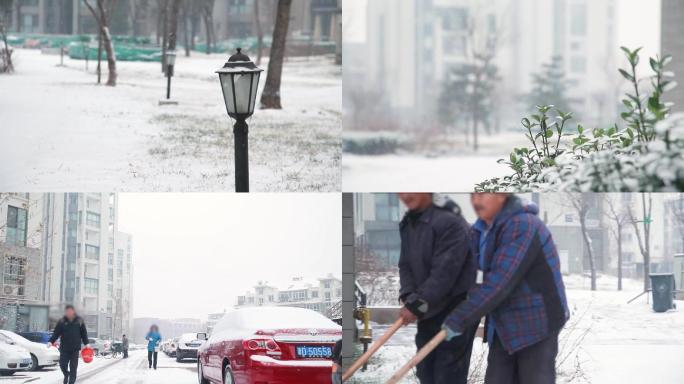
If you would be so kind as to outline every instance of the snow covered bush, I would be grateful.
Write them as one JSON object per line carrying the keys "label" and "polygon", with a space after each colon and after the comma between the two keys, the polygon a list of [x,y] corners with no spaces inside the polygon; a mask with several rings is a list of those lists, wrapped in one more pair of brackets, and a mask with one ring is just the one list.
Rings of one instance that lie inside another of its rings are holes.
{"label": "snow covered bush", "polygon": [[[507,191],[554,190],[607,192],[628,191],[661,191],[684,190],[684,116],[670,115],[670,105],[662,101],[662,95],[677,84],[671,79],[673,74],[664,70],[672,57],[650,58],[649,63],[654,74],[647,79],[638,79],[636,74],[639,61],[639,49],[633,51],[622,47],[630,65],[629,70],[619,69],[622,76],[630,82],[635,92],[626,94],[623,104],[627,109],[620,115],[626,125],[622,130],[617,124],[607,129],[599,128],[588,130],[579,124],[575,133],[566,132],[566,122],[571,119],[571,114],[556,110],[551,106],[538,106],[539,113],[523,119],[522,124],[526,131],[526,136],[533,147],[515,148],[508,159],[498,161],[509,165],[514,173],[503,178],[495,178],[476,185],[476,191],[502,192]],[[650,93],[645,95],[640,82],[650,79]],[[553,110],[557,115],[552,118],[548,113]]]}
{"label": "snow covered bush", "polygon": [[378,155],[395,153],[399,149],[404,147],[407,141],[405,136],[398,132],[379,131],[375,132],[353,132],[345,133],[343,140],[343,151],[348,153],[364,155]]}

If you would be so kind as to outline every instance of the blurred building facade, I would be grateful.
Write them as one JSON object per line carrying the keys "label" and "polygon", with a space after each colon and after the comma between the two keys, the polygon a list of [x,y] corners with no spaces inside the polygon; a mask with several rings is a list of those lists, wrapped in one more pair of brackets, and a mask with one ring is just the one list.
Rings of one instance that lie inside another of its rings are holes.
{"label": "blurred building facade", "polygon": [[554,56],[561,56],[575,112],[583,111],[582,121],[589,125],[615,120],[617,116],[619,85],[616,62],[620,54],[617,39],[617,0],[498,0],[487,2],[468,0],[408,0],[400,2],[389,0],[365,1],[366,8],[354,8],[355,15],[345,15],[351,19],[355,17],[365,20],[365,37],[345,43],[346,60],[345,69],[352,72],[345,79],[345,98],[349,104],[354,92],[372,92],[384,109],[376,118],[390,118],[389,126],[420,130],[437,124],[438,102],[444,82],[450,71],[462,64],[472,62],[474,54],[493,51],[500,78],[496,89],[497,121],[511,121],[513,125],[503,124],[502,128],[515,128],[522,113],[528,113],[533,106],[522,105],[519,97],[529,92],[532,86],[531,74],[539,72],[543,63],[549,63]]}
{"label": "blurred building facade", "polygon": [[[645,248],[644,221],[650,221],[649,251],[651,272],[668,272],[672,270],[673,254],[684,251],[683,229],[684,225],[684,198],[682,194],[655,194],[621,193],[612,194],[528,193],[519,196],[536,204],[540,208],[539,216],[547,225],[552,234],[559,253],[563,273],[581,274],[590,271],[590,254],[593,254],[596,272],[616,275],[618,266],[617,226],[612,212],[622,217],[622,269],[624,277],[642,277],[644,270],[639,235]],[[381,267],[389,269],[397,267],[400,251],[399,223],[406,210],[394,193],[362,193],[353,195],[354,233],[356,245],[366,245]],[[456,202],[462,209],[464,217],[472,224],[477,218],[470,205],[469,194],[446,194],[448,198]],[[585,222],[589,245],[584,239],[578,210],[573,203],[587,204],[588,209]],[[637,221],[639,237],[636,232],[631,218]],[[445,196],[435,195],[438,200]],[[644,200],[647,205],[644,213]]]}
{"label": "blurred building facade", "polygon": [[315,278],[309,279],[301,277],[295,277],[288,283],[280,287],[277,287],[266,282],[260,281],[253,289],[238,297],[237,303],[237,307],[264,306],[285,306],[305,308],[316,311],[325,315],[331,307],[341,301],[342,295],[342,280],[332,275],[329,275],[323,278]]}
{"label": "blurred building facade", "polygon": [[[15,0],[12,7],[9,31],[14,32],[45,34],[77,34],[96,33],[97,27],[88,8],[82,0]],[[259,15],[257,19],[255,9],[256,0],[214,0],[212,17],[214,33],[218,40],[252,37],[257,35],[257,21],[261,25],[265,37],[271,38],[278,0],[258,0]],[[341,44],[341,0],[294,0],[291,7],[291,17],[288,31],[292,38],[322,42],[329,41]],[[113,34],[154,37],[159,34],[159,28],[163,15],[159,7],[160,2],[149,0],[122,0],[116,2],[111,15],[111,29]],[[205,1],[187,1],[181,4],[178,29],[179,36],[189,33],[201,40],[205,35],[206,29],[202,15]],[[167,0],[163,3],[171,4],[171,0]],[[181,36],[179,42],[185,41]]]}
{"label": "blurred building facade", "polygon": [[44,319],[35,319],[24,324],[6,325],[7,329],[21,331],[33,330],[40,331],[49,330],[61,315],[65,304],[74,304],[84,319],[91,336],[103,338],[117,338],[130,330],[132,303],[132,261],[131,236],[117,230],[117,198],[115,194],[101,193],[51,193],[47,194],[1,194],[0,199],[5,202],[0,212],[0,228],[3,221],[8,224],[4,234],[4,271],[10,274],[3,281],[3,291],[12,289],[12,301],[26,303],[19,311],[30,311],[29,304],[40,307],[40,315]]}
{"label": "blurred building facade", "polygon": [[[684,39],[681,37],[684,36],[684,2],[677,0],[662,0],[661,25],[661,42],[662,46],[661,50],[663,55],[672,55],[674,59],[667,70],[673,71],[677,75],[684,74]],[[684,112],[684,86],[680,85],[669,92],[666,96],[667,100],[674,103],[673,111],[678,112]]]}

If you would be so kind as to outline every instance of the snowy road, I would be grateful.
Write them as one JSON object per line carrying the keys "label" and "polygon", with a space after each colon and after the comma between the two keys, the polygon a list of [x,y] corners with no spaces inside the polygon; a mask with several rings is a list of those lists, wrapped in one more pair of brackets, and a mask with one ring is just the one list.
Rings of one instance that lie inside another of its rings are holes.
{"label": "snowy road", "polygon": [[[88,73],[84,71],[84,61],[65,59],[65,67],[57,66],[60,57],[42,54],[37,50],[16,49],[16,73],[0,76],[0,190],[24,190],[54,192],[80,190],[141,191],[234,191],[234,172],[232,122],[228,119],[215,70],[223,65],[228,55],[207,55],[195,53],[189,59],[179,55],[172,84],[172,98],[179,101],[179,105],[158,106],[158,101],[165,96],[166,83],[158,62],[117,62],[118,82],[116,87],[97,86],[93,62]],[[284,64],[282,90],[283,110],[257,110],[250,120],[250,181],[252,191],[334,191],[340,189],[341,127],[341,69],[328,57],[290,59]]]}
{"label": "snowy road", "polygon": [[[106,359],[98,358],[91,364],[79,363],[79,377],[77,381],[80,384],[187,384],[196,383],[196,360],[186,360],[180,363],[162,353],[159,357],[157,370],[152,370],[148,368],[146,351],[132,351],[129,359]],[[0,379],[0,383],[14,384],[33,383],[62,384],[62,375],[58,368],[49,368],[42,371],[17,374],[12,377]]]}

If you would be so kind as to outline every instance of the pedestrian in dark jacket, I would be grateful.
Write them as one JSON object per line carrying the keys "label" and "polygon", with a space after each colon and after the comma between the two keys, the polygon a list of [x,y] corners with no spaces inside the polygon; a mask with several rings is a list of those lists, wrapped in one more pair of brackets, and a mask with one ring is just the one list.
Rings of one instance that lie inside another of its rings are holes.
{"label": "pedestrian in dark jacket", "polygon": [[123,358],[128,358],[129,341],[126,335],[124,334],[122,337],[122,344],[123,354]]}
{"label": "pedestrian in dark jacket", "polygon": [[[406,325],[417,321],[416,345],[419,350],[440,331],[445,318],[458,304],[465,300],[467,292],[475,283],[476,264],[469,247],[469,225],[462,216],[459,207],[451,201],[444,206],[434,205],[432,194],[422,193],[400,193],[399,197],[408,210],[400,224],[401,250],[399,263],[400,281],[400,299],[404,306],[400,311],[400,315]],[[477,325],[471,323],[462,335],[440,345],[417,366],[417,376],[422,384],[466,384],[473,341]]]}
{"label": "pedestrian in dark jacket", "polygon": [[59,339],[60,343],[59,347],[60,353],[59,365],[64,377],[63,384],[74,384],[76,381],[79,356],[82,347],[89,343],[87,331],[85,324],[82,318],[76,314],[75,308],[71,305],[66,305],[65,310],[64,317],[59,320],[53,331],[48,343],[53,344]]}
{"label": "pedestrian in dark jacket", "polygon": [[515,196],[506,194],[472,194],[471,200],[479,219],[473,227],[472,241],[479,263],[482,280],[469,292],[468,299],[457,307],[447,319],[444,326],[450,339],[466,331],[471,324],[479,323],[482,316],[486,315],[485,330],[485,339],[489,344],[488,364],[485,380],[486,384],[555,384],[555,360],[558,348],[558,334],[569,317],[564,286],[561,275],[559,258],[550,233],[545,225],[537,216],[538,208],[534,205],[525,203]]}

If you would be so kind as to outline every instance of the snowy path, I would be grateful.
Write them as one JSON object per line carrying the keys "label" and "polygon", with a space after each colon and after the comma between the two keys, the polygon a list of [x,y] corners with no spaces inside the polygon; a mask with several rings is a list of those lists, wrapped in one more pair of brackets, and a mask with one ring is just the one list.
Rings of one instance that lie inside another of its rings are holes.
{"label": "snowy path", "polygon": [[[131,351],[129,359],[107,359],[97,358],[91,365],[80,362],[79,367],[78,383],[85,384],[187,384],[196,383],[196,360],[186,360],[180,363],[162,353],[159,354],[158,369],[152,370],[148,368],[146,350]],[[0,382],[7,382],[8,384],[31,383],[62,384],[62,375],[58,368],[50,368],[39,372],[32,372],[17,374],[12,377],[0,379]]]}
{"label": "snowy path", "polygon": [[[628,300],[641,292],[641,280],[624,280],[625,291],[615,291],[614,278],[604,276],[598,283],[599,291],[591,291],[583,288],[588,286],[588,279],[573,275],[565,278],[571,318],[560,337],[557,363],[559,367],[558,384],[642,384],[646,383],[679,384],[684,376],[684,312],[684,301],[677,301],[678,309],[656,314],[643,296],[631,304],[627,304]],[[358,372],[350,383],[381,384],[415,353],[413,338],[415,326],[402,329],[372,360],[368,372]],[[475,342],[470,370],[476,371],[471,382],[480,384],[486,365],[486,348],[478,337]],[[412,372],[402,383],[407,384],[416,384],[417,380]],[[374,331],[376,337],[384,332],[385,326],[375,326]]]}
{"label": "snowy path", "polygon": [[[232,124],[228,119],[215,70],[226,61],[225,55],[195,55],[190,58],[178,57],[171,95],[181,104],[174,106],[159,106],[157,101],[165,96],[165,82],[158,63],[117,62],[119,76],[116,88],[95,85],[94,63],[90,62],[90,73],[84,72],[84,61],[65,59],[65,67],[56,66],[60,57],[41,54],[38,50],[16,49],[16,73],[0,77],[0,190],[64,191],[83,190],[144,191],[232,191],[234,177]],[[331,58],[292,59],[284,65],[282,92],[284,110],[257,110],[250,122],[250,179],[252,191],[332,191],[340,189],[341,115],[341,68],[332,64]]]}
{"label": "snowy path", "polygon": [[413,155],[358,156],[345,153],[342,162],[342,185],[344,191],[364,192],[393,192],[404,191],[427,192],[472,192],[476,184],[490,178],[504,176],[510,173],[507,166],[496,163],[502,156],[459,156],[432,158]]}

